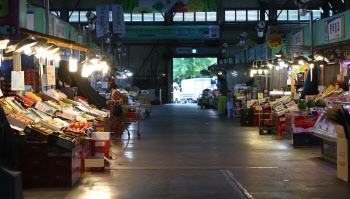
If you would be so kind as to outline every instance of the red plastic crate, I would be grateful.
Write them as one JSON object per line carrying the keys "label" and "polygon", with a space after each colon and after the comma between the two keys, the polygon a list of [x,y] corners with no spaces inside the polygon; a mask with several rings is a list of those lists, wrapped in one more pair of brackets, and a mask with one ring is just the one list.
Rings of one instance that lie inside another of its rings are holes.
{"label": "red plastic crate", "polygon": [[110,144],[109,140],[92,140],[91,143],[91,151],[97,151],[104,152],[109,151],[110,147]]}

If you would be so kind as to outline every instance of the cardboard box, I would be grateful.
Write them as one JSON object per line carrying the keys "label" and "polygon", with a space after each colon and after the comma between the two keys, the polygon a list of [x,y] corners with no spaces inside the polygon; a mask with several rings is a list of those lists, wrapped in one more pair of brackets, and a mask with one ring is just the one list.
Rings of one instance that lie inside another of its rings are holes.
{"label": "cardboard box", "polygon": [[101,152],[94,152],[94,150],[91,154],[92,157],[107,157],[105,158],[109,159],[110,153],[109,151]]}
{"label": "cardboard box", "polygon": [[104,170],[104,164],[105,166],[104,157],[90,157],[85,159],[84,160],[84,166],[85,170]]}
{"label": "cardboard box", "polygon": [[334,124],[337,135],[337,177],[345,181],[349,181],[349,161],[350,159],[349,154],[350,156],[349,148],[350,144],[350,140],[346,139],[346,135],[343,126],[338,124]]}
{"label": "cardboard box", "polygon": [[49,183],[48,181],[49,186],[56,187],[70,187],[74,185],[79,179],[81,177],[81,173],[80,168],[78,168],[69,172],[50,172],[49,177]]}
{"label": "cardboard box", "polygon": [[92,140],[110,140],[110,132],[92,132],[91,136],[92,138]]}

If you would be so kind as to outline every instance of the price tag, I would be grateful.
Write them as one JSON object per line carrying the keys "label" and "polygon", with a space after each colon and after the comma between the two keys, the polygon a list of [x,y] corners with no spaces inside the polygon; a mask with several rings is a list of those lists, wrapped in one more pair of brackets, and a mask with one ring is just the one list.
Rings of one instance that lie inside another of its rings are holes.
{"label": "price tag", "polygon": [[16,90],[25,90],[24,77],[24,71],[11,71],[11,90],[15,91]]}

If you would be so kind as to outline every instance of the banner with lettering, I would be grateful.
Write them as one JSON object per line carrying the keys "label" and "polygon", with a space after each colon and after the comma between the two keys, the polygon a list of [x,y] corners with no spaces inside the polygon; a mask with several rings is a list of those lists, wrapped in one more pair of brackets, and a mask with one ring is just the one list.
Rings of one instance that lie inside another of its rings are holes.
{"label": "banner with lettering", "polygon": [[173,13],[178,12],[216,12],[218,5],[218,0],[180,0],[182,1],[176,0],[119,0],[118,2],[124,6],[124,13],[138,13],[169,12]]}
{"label": "banner with lettering", "polygon": [[104,36],[105,31],[108,30],[109,30],[109,17],[110,5],[108,4],[103,4],[105,5],[100,5],[96,7],[96,14],[98,18],[98,20],[96,23],[96,30],[97,38]]}
{"label": "banner with lettering", "polygon": [[19,38],[19,0],[0,0],[0,40],[8,39],[11,40],[18,40]]}
{"label": "banner with lettering", "polygon": [[117,33],[116,34],[122,33],[120,34],[126,33],[125,26],[124,16],[123,11],[123,5],[121,4],[112,4],[112,9],[113,33]]}

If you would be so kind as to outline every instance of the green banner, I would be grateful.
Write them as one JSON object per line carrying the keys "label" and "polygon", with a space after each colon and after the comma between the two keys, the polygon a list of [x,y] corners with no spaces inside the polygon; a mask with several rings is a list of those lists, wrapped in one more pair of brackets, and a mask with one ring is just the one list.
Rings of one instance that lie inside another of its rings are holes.
{"label": "green banner", "polygon": [[126,33],[123,38],[130,39],[218,39],[220,31],[219,26],[215,25],[209,26],[126,26]]}
{"label": "green banner", "polygon": [[119,0],[118,3],[123,5],[124,13],[142,13],[165,12],[173,12],[171,13],[180,12],[216,12],[217,10],[218,0]]}

